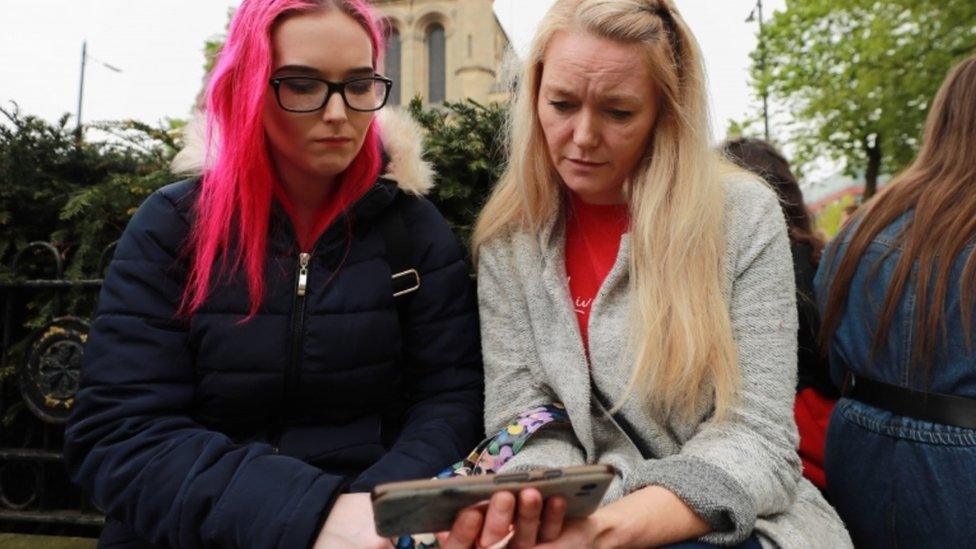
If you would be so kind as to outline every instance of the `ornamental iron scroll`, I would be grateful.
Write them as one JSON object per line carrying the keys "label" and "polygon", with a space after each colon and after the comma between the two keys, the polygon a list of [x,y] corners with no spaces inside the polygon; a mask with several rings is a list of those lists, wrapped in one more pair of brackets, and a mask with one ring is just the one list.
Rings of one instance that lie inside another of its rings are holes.
{"label": "ornamental iron scroll", "polygon": [[[18,251],[10,264],[10,277],[0,281],[0,298],[3,302],[0,344],[0,531],[79,536],[97,536],[105,517],[69,480],[62,462],[63,428],[71,412],[79,383],[80,369],[90,326],[87,318],[93,311],[87,310],[101,286],[103,277],[114,252],[114,243],[103,250],[93,278],[65,279],[62,253],[50,243],[33,242]],[[39,328],[29,332],[26,328],[27,320],[41,310],[47,311],[49,319]],[[73,315],[66,314],[70,305]]]}

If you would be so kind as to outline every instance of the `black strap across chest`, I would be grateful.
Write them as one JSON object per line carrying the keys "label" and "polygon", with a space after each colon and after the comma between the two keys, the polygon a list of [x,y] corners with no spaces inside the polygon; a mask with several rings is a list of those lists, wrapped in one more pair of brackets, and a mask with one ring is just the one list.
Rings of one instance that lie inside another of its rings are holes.
{"label": "black strap across chest", "polygon": [[392,275],[393,295],[402,314],[402,305],[406,302],[405,297],[419,289],[421,282],[419,272],[411,258],[413,250],[412,242],[403,219],[400,205],[402,201],[411,199],[398,191],[395,201],[381,218],[378,227],[384,240],[386,251],[386,259],[390,267]]}

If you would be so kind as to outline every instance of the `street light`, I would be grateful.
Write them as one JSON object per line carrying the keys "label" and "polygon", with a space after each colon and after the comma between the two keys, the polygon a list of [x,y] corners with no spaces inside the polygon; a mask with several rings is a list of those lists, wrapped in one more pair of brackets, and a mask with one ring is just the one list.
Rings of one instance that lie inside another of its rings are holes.
{"label": "street light", "polygon": [[76,139],[80,142],[82,135],[82,108],[84,88],[86,65],[89,58],[103,66],[117,73],[122,73],[122,70],[96,58],[87,53],[87,40],[83,40],[81,59],[80,79],[76,120],[77,121],[76,134]]}
{"label": "street light", "polygon": [[[757,0],[756,4],[753,8],[745,22],[749,23],[758,20],[759,28],[759,38],[758,36],[760,55],[760,68],[765,77],[766,61],[766,52],[764,38],[764,25],[762,0]],[[765,141],[770,141],[769,123],[768,114],[768,93],[764,83],[762,91],[764,130]]]}

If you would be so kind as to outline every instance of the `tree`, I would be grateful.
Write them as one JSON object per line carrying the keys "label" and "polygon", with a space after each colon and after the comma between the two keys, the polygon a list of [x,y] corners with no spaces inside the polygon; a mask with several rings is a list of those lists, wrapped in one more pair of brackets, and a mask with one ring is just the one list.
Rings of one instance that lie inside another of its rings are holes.
{"label": "tree", "polygon": [[969,0],[848,0],[842,4],[833,0],[787,0],[787,10],[776,13],[764,29],[765,71],[761,63],[761,45],[753,54],[753,85],[759,94],[767,91],[781,102],[795,118],[787,127],[788,139],[796,148],[798,161],[802,163],[822,157],[845,161],[848,175],[865,174],[865,199],[874,193],[880,173],[894,174],[907,165],[916,154],[929,104],[948,70],[964,57],[976,52],[976,2]]}
{"label": "tree", "polygon": [[87,140],[80,143],[75,140],[73,128],[68,127],[68,114],[53,124],[33,116],[23,114],[15,107],[11,110],[0,108],[0,191],[0,278],[10,277],[7,263],[13,254],[31,241],[45,241],[56,245],[66,261],[66,276],[71,277],[94,274],[102,249],[120,236],[135,208],[154,190],[176,179],[168,170],[169,161],[181,145],[176,137],[181,121],[169,121],[167,126],[156,128],[134,121],[109,122],[90,126],[114,137],[100,142]]}
{"label": "tree", "polygon": [[482,105],[472,100],[461,102],[446,102],[441,106],[424,107],[419,98],[414,98],[407,109],[425,130],[424,145],[425,157],[434,165],[436,185],[429,196],[463,242],[467,242],[475,220],[491,189],[501,176],[505,162],[505,126],[507,105],[496,103]]}
{"label": "tree", "polygon": [[[47,268],[41,271],[29,253],[15,274],[11,268],[12,259],[32,241],[50,242],[64,262],[66,279],[99,278],[98,268],[104,249],[119,237],[138,205],[154,190],[176,179],[168,170],[169,161],[182,144],[176,138],[179,122],[169,122],[167,126],[155,128],[133,121],[112,122],[90,126],[115,136],[103,142],[76,141],[73,127],[68,126],[69,115],[52,124],[33,116],[22,114],[15,105],[9,109],[0,107],[0,282],[9,282],[15,278],[47,278],[54,274]],[[0,292],[0,309],[15,301],[25,311],[17,325],[9,327],[13,336],[6,358],[18,356],[27,341],[23,338],[29,331],[45,324],[55,316],[53,293]],[[73,290],[64,295],[62,314],[89,316],[95,298],[91,291]],[[12,370],[0,370],[0,381],[9,376]]]}

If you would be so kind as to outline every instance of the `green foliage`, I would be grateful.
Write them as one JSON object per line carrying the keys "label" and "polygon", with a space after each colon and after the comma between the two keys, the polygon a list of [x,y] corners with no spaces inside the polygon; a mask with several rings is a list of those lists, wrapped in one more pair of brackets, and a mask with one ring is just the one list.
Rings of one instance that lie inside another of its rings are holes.
{"label": "green foliage", "polygon": [[209,75],[216,62],[216,59],[226,39],[226,33],[232,20],[236,10],[233,6],[227,9],[227,22],[225,26],[225,34],[214,36],[205,41],[203,53],[205,58],[204,67],[204,74]]}
{"label": "green foliage", "polygon": [[177,179],[168,169],[170,161],[182,145],[176,136],[184,124],[182,121],[169,121],[167,127],[155,128],[140,122],[130,120],[100,125],[100,129],[114,136],[118,140],[101,146],[102,157],[125,159],[125,163],[118,165],[96,184],[77,189],[62,206],[58,218],[66,224],[65,228],[52,233],[53,242],[74,242],[76,246],[66,273],[67,278],[81,277],[87,273],[95,273],[103,248],[119,237],[139,204],[155,190]]}
{"label": "green foliage", "polygon": [[[102,142],[78,141],[74,128],[67,128],[67,116],[52,124],[35,117],[21,114],[15,104],[13,109],[0,109],[0,281],[28,278],[53,278],[53,260],[40,254],[24,253],[16,274],[11,269],[13,257],[31,242],[38,241],[52,243],[65,267],[64,277],[68,279],[101,278],[97,270],[104,249],[119,237],[136,207],[154,190],[175,179],[168,169],[169,161],[181,145],[175,137],[181,122],[170,122],[167,127],[155,128],[133,121],[114,122],[89,127],[90,134],[97,130],[107,137]],[[16,304],[18,325],[9,327],[14,333],[13,345],[7,351],[7,357],[18,357],[26,343],[23,337],[28,331],[44,324],[57,314],[90,315],[94,299],[92,290],[75,290],[61,294],[63,308],[56,310],[54,291],[2,293],[2,301]],[[0,372],[0,381],[11,372]]]}
{"label": "green foliage", "polygon": [[[33,117],[22,117],[15,108],[11,111],[0,109],[0,113],[5,120],[0,119],[0,226],[4,227],[0,235],[0,258],[9,257],[15,249],[20,249],[32,240],[48,240],[52,227],[59,226],[58,209],[50,207],[52,203],[64,202],[79,183],[96,180],[104,175],[104,167],[97,160],[97,153],[88,145],[76,146],[74,134],[67,129],[67,115],[52,125]],[[4,273],[0,266],[0,277]]]}
{"label": "green foliage", "polygon": [[766,71],[763,67],[763,47],[753,52],[753,85],[759,95],[766,91],[785,104],[796,120],[788,127],[789,139],[795,146],[800,163],[822,158],[845,161],[849,175],[867,172],[868,180],[880,173],[894,173],[903,168],[916,154],[924,121],[931,100],[948,70],[958,61],[976,51],[976,3],[971,0],[851,0],[841,3],[831,0],[788,0],[786,10],[776,13],[763,32]]}
{"label": "green foliage", "polygon": [[9,258],[31,241],[45,241],[54,244],[67,262],[66,276],[93,274],[103,248],[119,237],[134,209],[151,191],[174,179],[166,167],[180,145],[175,136],[182,122],[170,122],[167,128],[154,128],[135,121],[113,122],[90,127],[108,135],[104,142],[78,141],[74,130],[67,127],[67,115],[53,125],[35,117],[22,115],[16,107],[12,110],[0,109],[6,123],[0,124],[0,221],[4,229],[0,238],[0,277],[10,278]]}
{"label": "green foliage", "polygon": [[816,216],[814,220],[815,230],[825,237],[828,241],[834,238],[838,232],[844,219],[844,213],[845,209],[855,204],[855,199],[853,195],[848,195],[824,207]]}
{"label": "green foliage", "polygon": [[469,239],[474,222],[492,187],[502,174],[506,156],[504,140],[507,105],[494,103],[483,105],[471,100],[463,102],[447,102],[440,106],[424,108],[419,98],[414,98],[407,109],[426,131],[424,142],[425,158],[433,163],[436,172],[435,187],[430,197],[464,243]]}
{"label": "green foliage", "polygon": [[741,120],[730,119],[726,131],[726,140],[732,140],[744,137],[753,137],[762,138],[762,122],[759,118],[753,117],[747,117]]}

